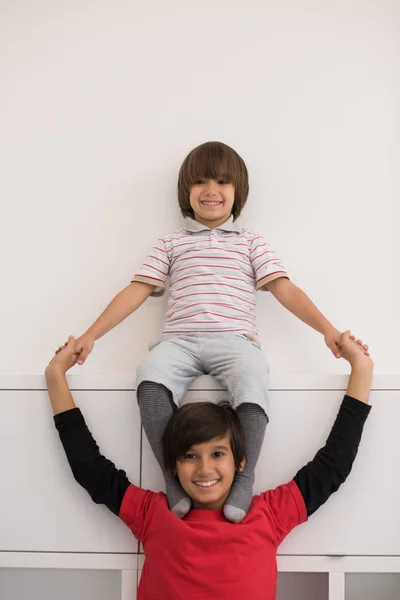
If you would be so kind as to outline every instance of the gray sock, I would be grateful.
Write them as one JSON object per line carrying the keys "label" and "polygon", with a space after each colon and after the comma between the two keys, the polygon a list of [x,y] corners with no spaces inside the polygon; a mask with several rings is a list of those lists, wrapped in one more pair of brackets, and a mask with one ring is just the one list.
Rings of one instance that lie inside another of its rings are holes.
{"label": "gray sock", "polygon": [[191,506],[191,501],[181,486],[177,477],[170,475],[165,468],[163,455],[162,438],[165,429],[175,409],[171,393],[167,388],[160,384],[148,381],[144,381],[138,386],[137,395],[142,423],[151,447],[164,476],[169,507],[174,514],[180,518],[186,515]]}
{"label": "gray sock", "polygon": [[252,501],[255,467],[262,447],[266,426],[268,422],[268,418],[264,411],[259,405],[251,403],[242,403],[237,410],[237,414],[241,423],[244,435],[244,447],[246,459],[246,463],[243,471],[236,473],[230,494],[225,503],[223,511],[226,518],[231,521],[237,523],[243,520],[249,509]]}

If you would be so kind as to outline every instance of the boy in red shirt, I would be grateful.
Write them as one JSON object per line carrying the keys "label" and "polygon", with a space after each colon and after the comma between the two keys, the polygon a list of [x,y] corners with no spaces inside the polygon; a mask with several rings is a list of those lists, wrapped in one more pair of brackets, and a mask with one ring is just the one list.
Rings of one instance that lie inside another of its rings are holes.
{"label": "boy in red shirt", "polygon": [[237,415],[230,407],[204,403],[185,405],[175,411],[166,429],[163,440],[165,468],[175,475],[192,502],[192,510],[181,520],[169,510],[165,494],[141,489],[130,483],[125,472],[117,469],[112,462],[103,457],[70,393],[65,374],[76,362],[79,352],[74,338],[70,336],[68,343],[53,359],[46,369],[47,386],[55,417],[55,422],[75,479],[87,490],[94,502],[104,504],[122,519],[143,544],[146,558],[138,593],[138,600],[210,600],[274,600],[276,592],[276,555],[278,546],[292,529],[316,511],[341,484],[350,472],[360,441],[364,423],[369,413],[368,399],[372,380],[373,362],[361,342],[346,332],[340,338],[340,354],[352,365],[347,391],[326,444],[306,466],[301,469],[290,482],[253,497],[250,510],[240,525],[231,524],[223,514],[223,505],[230,492],[235,473],[243,469],[245,462],[242,430]]}

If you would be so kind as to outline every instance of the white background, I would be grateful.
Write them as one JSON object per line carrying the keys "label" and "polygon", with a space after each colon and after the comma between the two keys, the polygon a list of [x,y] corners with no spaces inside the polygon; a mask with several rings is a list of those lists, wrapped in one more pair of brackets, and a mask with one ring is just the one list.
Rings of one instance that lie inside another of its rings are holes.
{"label": "white background", "polygon": [[[400,73],[400,4],[394,0],[264,1],[251,0],[157,1],[93,1],[18,0],[0,5],[1,83],[1,221],[2,292],[0,369],[3,374],[41,374],[55,348],[71,333],[78,336],[89,326],[115,294],[127,284],[158,236],[181,227],[181,220],[176,197],[177,170],[187,153],[199,143],[216,138],[233,146],[249,165],[251,191],[242,222],[266,237],[282,257],[294,282],[304,289],[338,329],[349,328],[370,343],[378,374],[398,374],[399,304],[398,188]],[[347,367],[332,357],[320,336],[289,314],[269,294],[258,294],[260,337],[274,373],[342,373]],[[131,374],[147,350],[147,343],[157,337],[163,321],[163,300],[150,298],[138,312],[100,341],[81,372],[105,374]]]}

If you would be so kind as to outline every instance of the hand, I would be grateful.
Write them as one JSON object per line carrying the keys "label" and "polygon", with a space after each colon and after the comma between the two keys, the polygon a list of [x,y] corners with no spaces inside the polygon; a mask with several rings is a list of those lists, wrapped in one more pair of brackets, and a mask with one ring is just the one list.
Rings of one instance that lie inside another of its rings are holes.
{"label": "hand", "polygon": [[[340,341],[343,334],[336,329],[333,328],[326,332],[324,336],[325,342],[336,358],[340,358],[343,356],[340,347],[341,343]],[[356,340],[362,350],[366,356],[370,356],[368,349],[368,345],[362,344],[362,340]],[[352,339],[355,340],[355,336],[351,336]]]}
{"label": "hand", "polygon": [[339,346],[342,357],[350,363],[352,367],[358,365],[368,366],[369,368],[373,368],[373,362],[368,351],[368,345],[364,344],[360,339],[356,340],[354,336],[348,330],[340,335]]}
{"label": "hand", "polygon": [[55,371],[64,375],[71,368],[76,364],[79,354],[77,350],[77,342],[73,336],[69,336],[68,340],[65,345],[60,347],[57,351],[56,354],[49,364],[46,369],[46,375],[49,375],[50,373]]}
{"label": "hand", "polygon": [[[84,364],[88,356],[92,350],[94,346],[95,341],[94,337],[87,333],[83,334],[83,335],[76,339],[76,350],[79,355],[77,362],[80,365]],[[56,354],[63,350],[67,343],[61,346],[56,350]]]}
{"label": "hand", "polygon": [[327,331],[324,336],[325,342],[328,347],[336,358],[341,358],[342,355],[340,349],[340,345],[341,333],[336,329],[332,327],[332,328]]}

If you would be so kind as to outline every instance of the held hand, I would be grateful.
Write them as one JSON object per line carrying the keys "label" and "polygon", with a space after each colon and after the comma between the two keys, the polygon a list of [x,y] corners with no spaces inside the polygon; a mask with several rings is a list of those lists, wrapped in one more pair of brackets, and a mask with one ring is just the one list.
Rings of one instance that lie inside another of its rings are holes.
{"label": "held hand", "polygon": [[[85,364],[84,363],[92,350],[94,346],[95,340],[90,334],[86,333],[76,339],[76,345],[75,349],[79,356],[77,361],[79,365]],[[64,349],[67,343],[61,346],[56,350],[56,354],[57,354]]]}
{"label": "held hand", "polygon": [[94,346],[95,340],[91,335],[86,333],[81,336],[76,340],[77,344],[77,349],[80,353],[78,360],[78,364],[81,365],[85,362],[88,356],[92,350]]}
{"label": "held hand", "polygon": [[[341,344],[341,337],[343,334],[336,329],[334,327],[324,334],[325,343],[332,352],[336,358],[341,358],[343,355],[340,348]],[[366,356],[370,355],[368,351],[368,345],[362,343],[362,340],[356,340],[362,350]],[[355,341],[355,337],[350,334],[351,339]]]}
{"label": "held hand", "polygon": [[342,355],[340,350],[340,346],[341,332],[334,328],[333,328],[326,332],[324,336],[325,342],[328,347],[336,358],[341,358]]}
{"label": "held hand", "polygon": [[368,345],[364,344],[360,339],[356,340],[354,336],[348,331],[344,332],[340,337],[339,345],[342,357],[349,362],[352,367],[356,365],[363,365],[372,368],[373,366],[373,362],[368,351]]}
{"label": "held hand", "polygon": [[56,371],[62,373],[63,375],[71,368],[76,364],[79,354],[77,350],[77,342],[73,336],[69,336],[68,341],[65,345],[60,347],[46,369],[46,374],[52,371]]}

